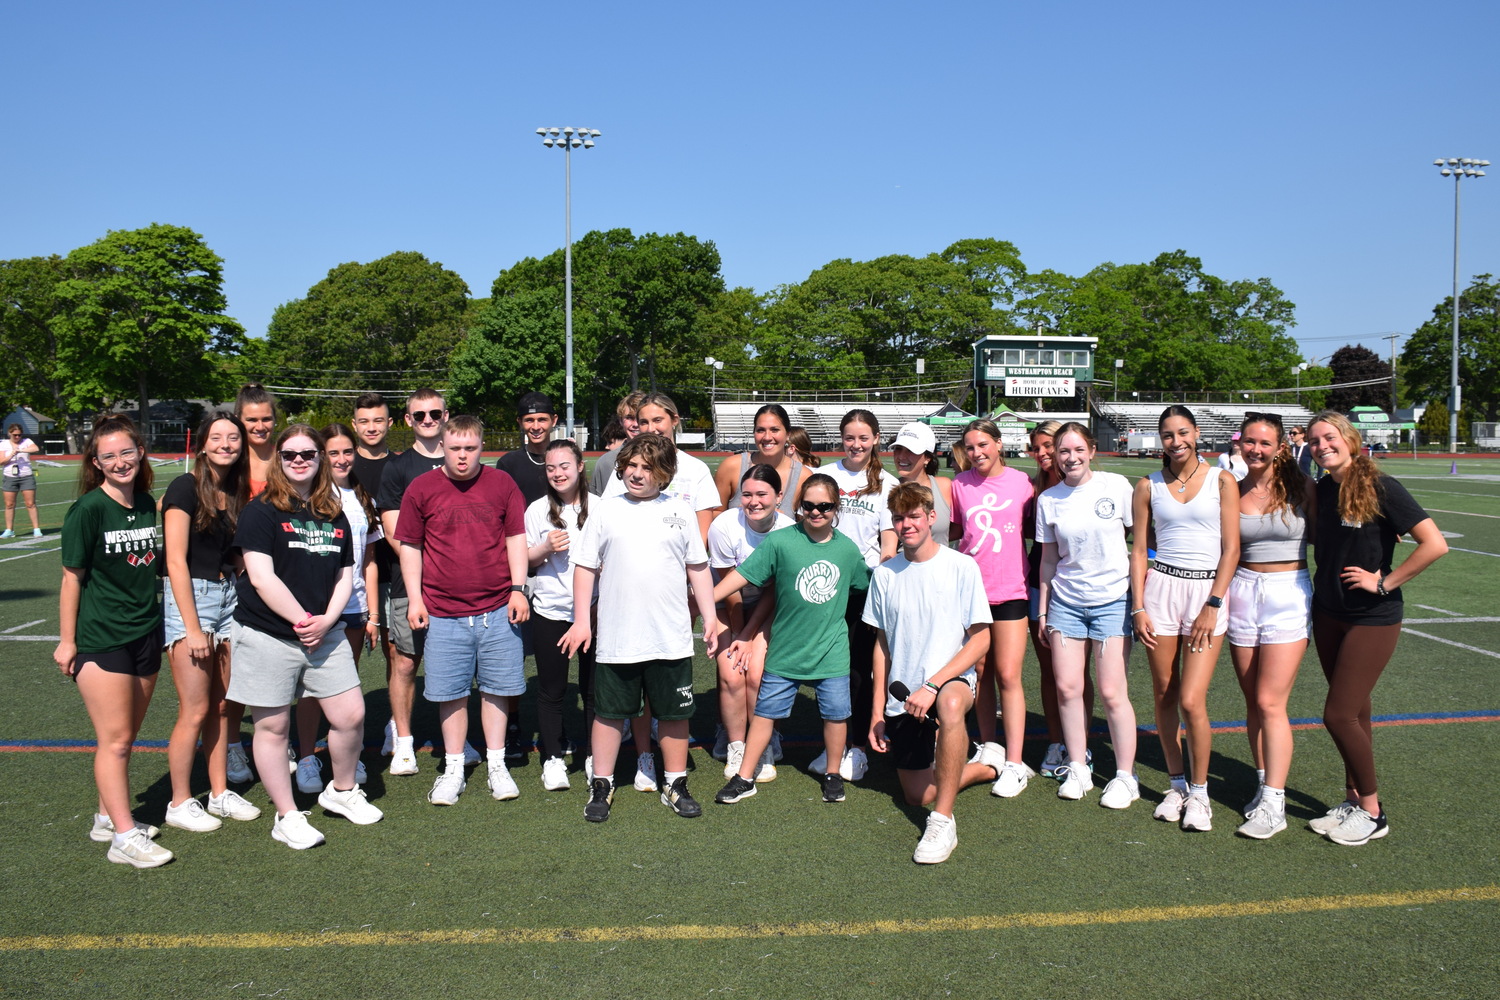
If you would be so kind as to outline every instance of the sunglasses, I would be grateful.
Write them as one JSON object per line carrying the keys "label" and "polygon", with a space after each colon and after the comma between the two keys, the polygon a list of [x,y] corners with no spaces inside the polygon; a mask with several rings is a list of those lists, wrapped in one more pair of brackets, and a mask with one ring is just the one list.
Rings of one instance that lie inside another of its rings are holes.
{"label": "sunglasses", "polygon": [[1282,419],[1280,415],[1275,413],[1269,413],[1250,411],[1245,412],[1244,424],[1259,422],[1265,422],[1279,429],[1282,427]]}
{"label": "sunglasses", "polygon": [[800,507],[803,512],[810,514],[814,513],[827,514],[838,509],[839,504],[835,502],[818,502],[802,501]]}
{"label": "sunglasses", "polygon": [[443,417],[444,410],[439,409],[424,411],[409,411],[408,414],[413,423],[421,423],[429,420],[435,422],[441,422]]}
{"label": "sunglasses", "polygon": [[312,449],[298,451],[292,450],[284,450],[280,451],[280,456],[283,462],[288,463],[299,461],[306,463],[312,462],[316,460],[319,454],[318,450]]}

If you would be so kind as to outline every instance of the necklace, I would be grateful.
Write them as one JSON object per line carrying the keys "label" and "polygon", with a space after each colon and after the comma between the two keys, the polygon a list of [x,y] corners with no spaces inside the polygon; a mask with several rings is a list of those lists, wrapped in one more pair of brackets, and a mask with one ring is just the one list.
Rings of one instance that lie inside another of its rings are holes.
{"label": "necklace", "polygon": [[545,456],[539,460],[533,457],[532,454],[528,448],[523,447],[523,452],[531,463],[537,467],[541,467],[545,466]]}
{"label": "necklace", "polygon": [[1172,475],[1173,480],[1181,484],[1177,491],[1180,494],[1185,493],[1187,485],[1196,474],[1197,468],[1203,464],[1203,460],[1199,458],[1197,463],[1186,479],[1182,479],[1174,473]]}

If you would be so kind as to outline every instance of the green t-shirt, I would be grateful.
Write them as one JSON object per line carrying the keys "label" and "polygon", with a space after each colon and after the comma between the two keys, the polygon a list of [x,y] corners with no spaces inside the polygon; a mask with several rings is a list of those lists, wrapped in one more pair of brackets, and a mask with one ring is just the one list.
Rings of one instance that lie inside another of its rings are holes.
{"label": "green t-shirt", "polygon": [[135,493],[131,507],[123,507],[100,488],[88,492],[70,507],[63,526],[61,556],[62,566],[84,571],[76,631],[77,648],[80,653],[97,653],[120,649],[161,626],[160,592],[155,503],[150,493]]}
{"label": "green t-shirt", "polygon": [[765,670],[792,680],[817,680],[849,673],[849,640],[845,617],[850,591],[868,589],[869,571],[859,550],[849,538],[836,530],[827,542],[813,543],[801,524],[771,531],[738,570],[750,583],[764,587],[772,579],[776,600]]}

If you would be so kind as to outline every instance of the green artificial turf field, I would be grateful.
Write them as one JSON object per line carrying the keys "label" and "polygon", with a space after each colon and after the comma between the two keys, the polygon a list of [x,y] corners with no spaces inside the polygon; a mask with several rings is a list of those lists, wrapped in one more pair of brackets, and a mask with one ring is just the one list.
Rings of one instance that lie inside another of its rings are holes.
{"label": "green artificial turf field", "polygon": [[[581,761],[570,792],[543,792],[535,753],[513,770],[523,796],[504,804],[488,798],[481,771],[457,806],[438,810],[423,799],[438,765],[428,749],[414,778],[392,778],[371,749],[369,795],[387,814],[376,826],[357,828],[298,796],[329,843],[296,853],[269,839],[270,816],[208,834],[162,833],[178,860],[156,871],[110,865],[86,835],[94,802],[88,724],[74,689],[49,662],[57,624],[58,530],[71,492],[72,468],[42,470],[43,538],[0,542],[0,661],[9,693],[1,707],[0,997],[706,997],[1309,997],[1350,992],[1386,997],[1500,996],[1500,962],[1489,942],[1500,894],[1500,813],[1481,781],[1500,752],[1500,614],[1500,463],[1416,461],[1383,461],[1434,516],[1454,550],[1407,589],[1407,627],[1375,696],[1377,753],[1392,835],[1357,849],[1337,847],[1304,828],[1342,794],[1342,765],[1317,721],[1325,688],[1313,653],[1306,657],[1290,710],[1300,721],[1288,797],[1289,830],[1264,843],[1235,837],[1236,812],[1256,783],[1242,729],[1244,704],[1225,655],[1209,695],[1218,732],[1210,772],[1214,831],[1192,836],[1149,816],[1166,783],[1155,736],[1140,734],[1141,801],[1122,813],[1056,799],[1054,783],[1039,778],[1016,800],[999,800],[977,785],[958,798],[959,847],[947,864],[925,868],[910,861],[924,815],[903,805],[892,773],[879,761],[842,804],[824,805],[803,766],[816,754],[817,712],[804,697],[784,729],[790,739],[778,779],[735,807],[712,805],[722,767],[695,747],[691,783],[706,815],[687,822],[624,781],[608,824],[584,823]],[[169,671],[164,669],[131,772],[141,818],[159,823],[169,794],[163,748],[176,711]],[[373,748],[387,714],[383,662],[367,655],[362,667]],[[1151,723],[1150,684],[1143,653],[1131,660],[1132,696],[1141,726]],[[692,733],[710,739],[718,708],[702,696]],[[1030,731],[1040,727],[1034,660],[1028,656]],[[436,733],[435,714],[418,699],[418,743]],[[1153,463],[1105,459],[1097,467],[1139,476]],[[1113,770],[1106,736],[1092,741],[1099,769]],[[712,688],[712,667],[698,657],[698,690]],[[1026,756],[1035,765],[1044,746],[1033,739]],[[258,783],[245,795],[267,806]],[[535,719],[529,694],[520,718]]]}

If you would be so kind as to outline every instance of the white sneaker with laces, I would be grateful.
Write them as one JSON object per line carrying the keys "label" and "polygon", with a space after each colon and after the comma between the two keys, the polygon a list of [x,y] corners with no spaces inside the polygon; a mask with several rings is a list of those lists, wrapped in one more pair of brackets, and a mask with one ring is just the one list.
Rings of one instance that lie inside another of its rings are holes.
{"label": "white sneaker with laces", "polygon": [[1125,809],[1140,797],[1138,782],[1125,776],[1117,774],[1106,785],[1101,795],[1100,805],[1106,808],[1120,810]]}
{"label": "white sneaker with laces", "polygon": [[1176,823],[1181,821],[1186,800],[1186,794],[1175,787],[1170,787],[1164,794],[1163,802],[1159,803],[1153,812],[1153,819]]}
{"label": "white sneaker with laces", "polygon": [[810,762],[807,768],[808,772],[816,775],[820,775],[826,773],[827,753],[826,748]]}
{"label": "white sneaker with laces", "polygon": [[845,750],[840,762],[839,773],[847,781],[855,781],[863,779],[868,771],[868,759],[864,750],[859,747],[850,747]]}
{"label": "white sneaker with laces", "polygon": [[[92,841],[100,843],[107,843],[112,842],[115,830],[112,822],[106,814],[96,814],[89,836]],[[136,828],[145,831],[149,839],[155,840],[161,832],[157,826],[137,822]]]}
{"label": "white sneaker with laces", "polygon": [[124,835],[120,843],[113,843],[113,835],[111,835],[112,844],[106,855],[111,863],[128,864],[138,868],[152,868],[164,865],[172,860],[174,856],[171,851],[155,843],[139,826]]}
{"label": "white sneaker with laces", "polygon": [[1059,773],[1063,778],[1057,793],[1059,798],[1076,801],[1084,798],[1088,792],[1094,787],[1092,777],[1091,769],[1087,763],[1071,761]]}
{"label": "white sneaker with laces", "polygon": [[254,781],[254,774],[249,763],[242,743],[231,743],[227,749],[227,781],[238,784],[246,784]]}
{"label": "white sneaker with laces", "polygon": [[394,776],[406,776],[418,774],[419,769],[418,762],[415,754],[414,737],[398,738],[394,744],[389,773]]}
{"label": "white sneaker with laces", "polygon": [[223,825],[221,820],[206,813],[201,804],[196,798],[190,798],[175,806],[169,803],[164,824],[191,832],[210,832],[218,829]]}
{"label": "white sneaker with laces", "polygon": [[1325,836],[1332,830],[1339,826],[1352,810],[1358,808],[1357,803],[1345,800],[1332,808],[1323,816],[1315,818],[1308,823],[1309,828],[1321,835]]}
{"label": "white sneaker with laces", "polygon": [[391,756],[394,750],[394,746],[397,733],[394,719],[389,719],[385,727],[382,746],[380,751],[382,756]]}
{"label": "white sneaker with laces", "polygon": [[479,751],[471,745],[469,741],[465,739],[463,754],[464,752],[464,763],[465,767],[477,765],[481,761],[482,757]]}
{"label": "white sneaker with laces", "polygon": [[1346,846],[1360,846],[1371,840],[1383,838],[1388,834],[1389,830],[1387,819],[1383,811],[1379,816],[1373,816],[1361,807],[1357,806],[1345,816],[1343,821],[1326,835],[1329,841]]}
{"label": "white sneaker with laces", "polygon": [[212,815],[242,821],[250,821],[258,818],[261,814],[261,809],[250,803],[237,793],[227,789],[222,796],[209,796],[207,810]]}
{"label": "white sneaker with laces", "polygon": [[1212,807],[1205,793],[1190,791],[1184,807],[1181,822],[1181,828],[1186,831],[1195,832],[1209,832],[1212,828]]}
{"label": "white sneaker with laces", "polygon": [[777,776],[777,770],[775,765],[771,748],[769,744],[763,753],[757,770],[753,780],[757,783],[767,783],[775,780]]}
{"label": "white sneaker with laces", "polygon": [[745,744],[741,741],[732,741],[727,744],[724,771],[724,778],[730,778],[737,774],[742,764],[745,751]]}
{"label": "white sneaker with laces", "polygon": [[310,825],[307,819],[309,812],[293,810],[276,818],[271,835],[276,840],[296,850],[309,849],[325,842],[323,834]]}
{"label": "white sneaker with laces", "polygon": [[914,863],[922,864],[938,864],[947,860],[955,848],[957,843],[955,819],[930,811],[926,824],[924,833],[917,846],[913,856]]}
{"label": "white sneaker with laces", "polygon": [[542,766],[541,777],[541,784],[546,791],[563,791],[571,789],[565,762],[561,757],[553,757],[545,761]]}
{"label": "white sneaker with laces", "polygon": [[1263,798],[1248,818],[1236,831],[1239,835],[1254,839],[1265,840],[1286,829],[1287,824],[1285,819],[1284,806],[1280,807],[1269,799]]}
{"label": "white sneaker with laces", "polygon": [[331,780],[319,795],[318,804],[327,811],[343,816],[357,825],[371,825],[383,819],[383,812],[368,801],[365,791],[357,785],[348,790],[342,791],[336,790]]}
{"label": "white sneaker with laces", "polygon": [[503,759],[499,759],[488,762],[487,773],[487,782],[493,798],[500,801],[512,800],[519,797],[519,790]]}
{"label": "white sneaker with laces", "polygon": [[650,752],[638,754],[637,769],[633,786],[639,792],[648,793],[660,790],[655,776],[656,772],[654,754]]}
{"label": "white sneaker with laces", "polygon": [[1252,798],[1243,808],[1242,813],[1247,819],[1257,810],[1263,800],[1265,784],[1262,782],[1257,784],[1257,788]]}
{"label": "white sneaker with laces", "polygon": [[1014,798],[1027,787],[1030,778],[1035,776],[1035,772],[1027,765],[1021,762],[1011,762],[1007,761],[1003,765],[996,780],[992,783],[991,794],[998,797],[1007,798]]}
{"label": "white sneaker with laces", "polygon": [[461,768],[451,768],[439,774],[436,778],[432,787],[427,794],[427,799],[431,804],[443,806],[454,806],[467,786]]}
{"label": "white sneaker with laces", "polygon": [[1040,772],[1043,777],[1054,778],[1059,770],[1066,766],[1066,749],[1063,743],[1050,743],[1047,748]]}
{"label": "white sneaker with laces", "polygon": [[317,794],[323,790],[324,783],[322,777],[323,765],[321,760],[314,755],[308,755],[298,761],[295,771],[297,789],[305,794]]}
{"label": "white sneaker with laces", "polygon": [[993,769],[998,780],[1006,764],[1004,747],[999,744],[991,742],[980,743],[977,750],[968,762],[985,765]]}

